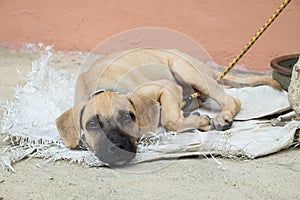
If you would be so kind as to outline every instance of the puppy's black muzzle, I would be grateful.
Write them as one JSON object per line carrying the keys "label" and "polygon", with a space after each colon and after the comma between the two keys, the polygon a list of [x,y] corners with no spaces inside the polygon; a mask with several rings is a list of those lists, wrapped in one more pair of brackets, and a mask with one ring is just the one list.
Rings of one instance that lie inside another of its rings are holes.
{"label": "puppy's black muzzle", "polygon": [[132,143],[129,138],[129,137],[119,131],[115,130],[114,130],[109,133],[100,141],[98,143],[95,147],[95,154],[98,159],[103,162],[109,165],[110,166],[118,166],[126,164],[126,163],[134,158],[136,154],[136,148]]}

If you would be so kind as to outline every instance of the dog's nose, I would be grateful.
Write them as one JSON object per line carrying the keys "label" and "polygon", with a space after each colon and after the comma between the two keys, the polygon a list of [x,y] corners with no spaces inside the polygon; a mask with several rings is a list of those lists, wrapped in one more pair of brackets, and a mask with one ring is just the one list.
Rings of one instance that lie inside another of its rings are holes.
{"label": "dog's nose", "polygon": [[136,149],[135,147],[130,140],[126,135],[118,131],[111,131],[111,132],[107,134],[105,138],[101,140],[101,141],[95,148],[95,154],[98,159],[103,162],[111,166],[122,165],[133,159],[135,157]]}
{"label": "dog's nose", "polygon": [[125,147],[120,143],[115,143],[117,144],[112,144],[110,148],[109,147],[109,152],[112,153],[117,153],[118,148],[119,149],[123,150],[121,149],[125,149]]}

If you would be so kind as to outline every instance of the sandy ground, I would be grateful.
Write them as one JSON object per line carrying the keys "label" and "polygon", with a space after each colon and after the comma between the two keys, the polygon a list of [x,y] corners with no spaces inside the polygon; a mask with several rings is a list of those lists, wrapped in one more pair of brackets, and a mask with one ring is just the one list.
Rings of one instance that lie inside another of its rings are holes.
{"label": "sandy ground", "polygon": [[[14,166],[17,173],[3,172],[0,168],[0,197],[6,200],[15,199],[109,199],[234,199],[299,199],[300,195],[299,185],[300,181],[300,148],[283,151],[273,155],[249,161],[236,161],[217,158],[222,167],[212,158],[188,158],[171,161],[159,161],[141,164],[120,169],[100,168],[88,168],[74,164],[70,164],[66,161],[61,161],[44,165],[40,168],[36,165],[45,162],[40,159],[29,159],[21,161]],[[13,86],[24,83],[18,77],[17,69],[24,75],[31,70],[31,62],[39,57],[38,53],[16,50],[11,50],[0,48],[0,101],[13,98]],[[53,57],[51,66],[58,69],[64,68],[75,73],[83,62],[80,57],[58,54]],[[4,145],[0,143],[0,147]]]}

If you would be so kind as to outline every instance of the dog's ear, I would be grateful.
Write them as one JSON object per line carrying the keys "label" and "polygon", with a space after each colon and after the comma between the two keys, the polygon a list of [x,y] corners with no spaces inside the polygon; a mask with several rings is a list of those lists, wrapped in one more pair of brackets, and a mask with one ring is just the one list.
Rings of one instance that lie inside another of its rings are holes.
{"label": "dog's ear", "polygon": [[138,124],[142,133],[146,134],[149,132],[154,132],[156,131],[160,121],[160,104],[156,101],[153,99],[144,96],[138,95],[133,95],[129,98],[136,112],[136,116]]}
{"label": "dog's ear", "polygon": [[61,137],[66,147],[73,148],[74,148],[78,147],[80,143],[80,139],[81,123],[81,118],[85,105],[86,104],[82,103],[66,111],[56,119],[56,126]]}

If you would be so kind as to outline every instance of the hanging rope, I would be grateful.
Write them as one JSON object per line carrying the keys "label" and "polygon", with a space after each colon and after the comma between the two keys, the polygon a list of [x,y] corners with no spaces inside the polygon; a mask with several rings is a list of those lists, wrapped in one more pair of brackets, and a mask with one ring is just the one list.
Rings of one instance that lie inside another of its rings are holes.
{"label": "hanging rope", "polygon": [[[226,76],[226,75],[235,65],[246,53],[271,24],[278,16],[283,10],[290,2],[292,0],[284,0],[284,1],[280,6],[275,12],[267,21],[261,28],[260,30],[256,32],[255,36],[251,38],[251,39],[245,47],[240,52],[231,62],[218,77],[217,80],[218,81],[219,81]],[[192,94],[191,95],[184,98],[185,104],[183,107],[185,108],[189,106],[193,99],[201,96],[201,93],[197,92]]]}
{"label": "hanging rope", "polygon": [[275,12],[268,20],[259,31],[256,32],[255,36],[251,38],[251,39],[248,43],[243,49],[232,61],[226,68],[219,76],[216,81],[220,81],[222,78],[226,77],[225,76],[234,66],[246,53],[251,47],[265,31],[277,17],[283,10],[288,4],[291,1],[289,0],[285,0]]}

